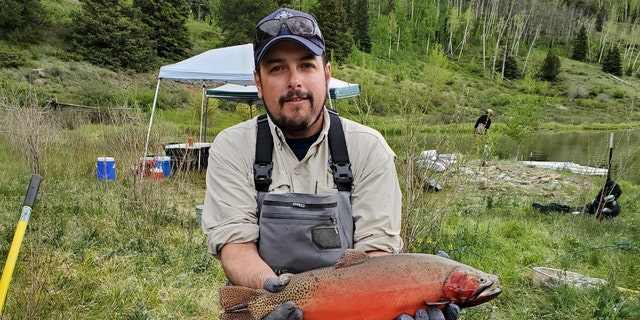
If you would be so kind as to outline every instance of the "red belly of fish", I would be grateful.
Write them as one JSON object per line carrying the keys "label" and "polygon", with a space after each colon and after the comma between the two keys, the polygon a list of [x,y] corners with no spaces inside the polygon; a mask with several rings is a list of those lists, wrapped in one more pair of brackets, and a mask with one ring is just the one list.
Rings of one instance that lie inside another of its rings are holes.
{"label": "red belly of fish", "polygon": [[313,297],[304,301],[301,306],[304,311],[304,320],[325,319],[340,319],[344,320],[355,319],[377,319],[386,320],[393,319],[401,314],[405,313],[413,315],[418,308],[425,307],[425,301],[439,301],[442,296],[442,282],[434,283],[417,282],[409,276],[401,279],[391,277],[371,279],[354,278],[347,282],[335,283],[325,283],[314,292]]}

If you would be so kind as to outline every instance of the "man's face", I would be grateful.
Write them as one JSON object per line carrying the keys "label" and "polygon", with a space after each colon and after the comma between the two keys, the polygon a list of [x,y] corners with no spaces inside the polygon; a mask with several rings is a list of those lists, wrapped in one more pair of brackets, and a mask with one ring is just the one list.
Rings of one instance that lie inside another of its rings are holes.
{"label": "man's face", "polygon": [[303,46],[293,40],[282,40],[271,46],[260,62],[259,73],[254,70],[254,77],[258,92],[258,96],[262,99],[271,118],[287,137],[296,138],[308,137],[320,131],[322,127],[323,106],[327,97],[328,83],[331,76],[330,64],[324,65],[322,57],[315,55]]}

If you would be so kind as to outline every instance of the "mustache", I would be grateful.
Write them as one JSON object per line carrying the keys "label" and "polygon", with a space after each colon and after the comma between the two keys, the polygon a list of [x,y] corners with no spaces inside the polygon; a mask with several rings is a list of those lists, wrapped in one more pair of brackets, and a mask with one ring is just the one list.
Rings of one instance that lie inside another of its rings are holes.
{"label": "mustache", "polygon": [[293,100],[294,98],[305,99],[309,99],[311,103],[312,104],[313,104],[314,98],[313,93],[309,92],[306,92],[299,89],[291,91],[289,91],[286,95],[279,97],[279,102],[280,106],[283,106],[285,102]]}

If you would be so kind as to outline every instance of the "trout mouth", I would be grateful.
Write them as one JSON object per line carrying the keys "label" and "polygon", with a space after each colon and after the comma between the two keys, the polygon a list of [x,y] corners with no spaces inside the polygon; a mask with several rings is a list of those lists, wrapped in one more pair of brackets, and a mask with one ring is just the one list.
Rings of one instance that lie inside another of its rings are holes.
{"label": "trout mouth", "polygon": [[485,286],[482,287],[476,292],[472,298],[466,301],[460,307],[472,307],[489,301],[497,297],[502,291],[501,284],[500,286],[500,281],[497,279],[492,281]]}

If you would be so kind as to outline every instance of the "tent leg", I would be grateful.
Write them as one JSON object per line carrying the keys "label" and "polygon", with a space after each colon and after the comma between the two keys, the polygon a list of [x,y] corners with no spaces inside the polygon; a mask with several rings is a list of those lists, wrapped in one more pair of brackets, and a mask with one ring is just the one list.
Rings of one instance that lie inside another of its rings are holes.
{"label": "tent leg", "polygon": [[[159,77],[157,84],[155,92],[154,100],[153,101],[148,130],[146,138],[145,147],[143,158],[143,159],[147,157],[148,151],[149,142],[150,138],[150,134],[153,122],[154,116],[155,111],[157,103],[157,99],[161,80]],[[144,170],[139,170],[141,177],[143,174]]]}
{"label": "tent leg", "polygon": [[357,100],[357,107],[359,112],[361,116],[361,123],[364,124],[364,116],[363,118],[362,113],[361,100],[360,95],[358,95]]}
{"label": "tent leg", "polygon": [[208,107],[210,98],[208,97],[206,97],[205,107],[204,116],[203,133],[204,131],[204,140],[205,142],[208,141],[207,131],[208,121]]}
{"label": "tent leg", "polygon": [[202,142],[203,140],[203,128],[204,110],[205,98],[206,92],[206,88],[203,82],[202,89],[201,108],[199,134],[199,141],[197,142]]}

